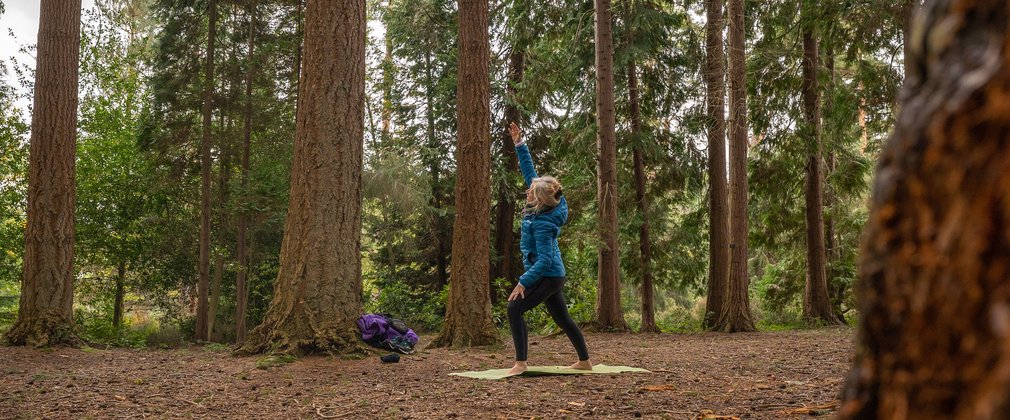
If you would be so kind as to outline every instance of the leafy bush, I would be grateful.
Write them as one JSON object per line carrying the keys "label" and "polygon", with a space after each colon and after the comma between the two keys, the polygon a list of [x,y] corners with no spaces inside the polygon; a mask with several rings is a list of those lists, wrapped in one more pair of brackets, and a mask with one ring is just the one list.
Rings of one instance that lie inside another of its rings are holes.
{"label": "leafy bush", "polygon": [[425,288],[415,288],[398,281],[384,281],[371,287],[366,287],[366,295],[364,301],[365,313],[387,313],[406,322],[413,329],[417,331],[436,331],[440,329],[444,318],[445,304],[448,294],[448,286],[444,287],[437,293]]}
{"label": "leafy bush", "polygon": [[78,307],[75,311],[75,321],[81,338],[88,342],[118,347],[143,348],[147,346],[149,337],[159,331],[160,327],[159,322],[152,320],[144,320],[128,317],[124,317],[122,324],[118,327],[112,326],[111,317],[99,312],[90,311],[84,308]]}
{"label": "leafy bush", "polygon": [[0,333],[2,333],[8,329],[12,325],[16,318],[18,307],[18,295],[11,296],[3,295],[0,298]]}

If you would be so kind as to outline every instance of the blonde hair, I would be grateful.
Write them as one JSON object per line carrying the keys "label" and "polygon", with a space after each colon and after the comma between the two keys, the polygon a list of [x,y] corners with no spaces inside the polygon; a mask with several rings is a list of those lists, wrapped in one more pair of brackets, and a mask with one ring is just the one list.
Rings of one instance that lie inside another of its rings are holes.
{"label": "blonde hair", "polygon": [[538,213],[558,205],[560,201],[559,193],[562,189],[562,186],[557,179],[551,176],[542,176],[544,177],[532,178],[530,187],[527,191],[533,191],[533,201],[529,203],[530,207],[527,209],[527,213],[531,211]]}

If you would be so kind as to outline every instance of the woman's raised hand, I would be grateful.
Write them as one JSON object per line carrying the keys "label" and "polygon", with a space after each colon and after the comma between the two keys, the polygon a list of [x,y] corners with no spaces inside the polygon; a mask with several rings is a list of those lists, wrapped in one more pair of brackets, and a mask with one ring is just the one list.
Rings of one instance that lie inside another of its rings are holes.
{"label": "woman's raised hand", "polygon": [[521,142],[521,132],[518,126],[513,122],[509,124],[508,130],[512,138],[514,144],[517,145]]}

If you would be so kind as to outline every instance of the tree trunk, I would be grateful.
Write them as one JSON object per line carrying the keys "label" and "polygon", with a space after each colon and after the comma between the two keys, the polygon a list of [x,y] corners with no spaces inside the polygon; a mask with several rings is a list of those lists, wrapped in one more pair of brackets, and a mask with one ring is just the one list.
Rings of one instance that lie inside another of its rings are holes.
{"label": "tree trunk", "polygon": [[[242,194],[247,194],[249,171],[249,159],[251,144],[253,104],[253,84],[255,72],[257,68],[254,62],[256,24],[257,24],[256,4],[254,2],[249,9],[250,21],[247,46],[248,52],[245,86],[245,103],[243,127],[243,141],[241,163],[241,178],[240,182]],[[236,253],[238,268],[236,275],[236,343],[244,343],[246,335],[246,321],[248,301],[248,288],[247,279],[249,263],[249,256],[246,247],[246,238],[248,226],[248,217],[244,205],[238,216],[237,246]]]}
{"label": "tree trunk", "polygon": [[[219,248],[224,246],[228,222],[227,224],[226,210],[228,198],[228,182],[230,170],[230,145],[222,145],[220,151],[220,161],[218,179],[218,223],[216,240]],[[207,338],[216,341],[220,338],[215,335],[215,328],[220,301],[222,283],[223,279],[225,255],[221,252],[215,252],[214,272],[209,294]],[[230,132],[230,120],[227,125],[226,133]]]}
{"label": "tree trunk", "polygon": [[432,219],[432,235],[435,241],[436,277],[435,291],[439,291],[449,282],[448,265],[447,255],[449,251],[446,246],[450,239],[446,237],[444,218],[441,214],[445,201],[441,184],[441,168],[438,157],[439,153],[439,146],[435,131],[435,125],[433,87],[434,82],[431,59],[432,50],[430,47],[425,53],[425,71],[426,81],[425,85],[427,149],[424,153],[424,157],[427,161],[431,178],[430,185],[432,196],[429,204],[438,211],[434,212]]}
{"label": "tree trunk", "polygon": [[307,6],[304,56],[305,76],[299,86],[299,106],[296,115],[295,151],[293,155],[290,200],[281,249],[280,266],[272,300],[262,323],[252,331],[238,353],[282,352],[293,353],[312,351],[340,352],[360,347],[360,339],[353,322],[362,311],[362,291],[360,242],[361,228],[361,184],[364,130],[365,70],[365,0],[337,0],[328,2],[309,2]]}
{"label": "tree trunk", "polygon": [[490,217],[490,124],[489,73],[488,2],[484,0],[459,0],[459,27],[458,108],[457,185],[455,191],[456,216],[453,228],[452,257],[452,269],[445,321],[439,336],[432,342],[432,347],[489,345],[499,342],[496,329],[492,319],[488,285],[490,236],[488,221]]}
{"label": "tree trunk", "polygon": [[725,305],[716,323],[716,330],[728,332],[743,332],[756,330],[750,313],[748,291],[749,283],[747,242],[748,234],[748,211],[747,150],[748,146],[747,131],[745,38],[744,13],[743,0],[729,0],[727,11],[729,18],[729,78],[730,123],[729,142],[731,188],[730,207],[731,236],[730,251],[730,266],[726,300]]}
{"label": "tree trunk", "polygon": [[913,48],[895,130],[883,149],[876,173],[870,212],[862,242],[858,294],[861,314],[855,363],[848,379],[839,410],[839,419],[887,418],[892,419],[1010,419],[1010,294],[1008,290],[1010,243],[1010,117],[1006,105],[1010,99],[1010,4],[1004,1],[935,0],[928,3],[910,45],[930,45],[928,49]]}
{"label": "tree trunk", "polygon": [[858,125],[860,129],[860,142],[861,146],[860,150],[861,154],[866,155],[869,144],[868,139],[868,132],[866,124],[866,107],[865,100],[862,96],[862,86],[860,83],[859,87],[860,95],[858,109]]}
{"label": "tree trunk", "polygon": [[725,75],[723,41],[724,18],[723,13],[723,0],[706,0],[707,19],[706,24],[706,54],[705,73],[708,127],[709,167],[709,206],[710,242],[709,275],[705,317],[703,322],[706,329],[712,329],[716,327],[717,318],[722,314],[727,297],[730,259],[727,170],[726,156],[725,113]]}
{"label": "tree trunk", "polygon": [[[392,112],[392,89],[394,82],[394,73],[395,69],[392,56],[393,43],[391,34],[389,30],[384,30],[384,56],[382,64],[382,96],[381,119],[381,138],[384,143],[388,141],[390,136]],[[388,1],[386,5],[388,11],[391,7]],[[388,28],[388,21],[384,21],[385,28]],[[431,54],[430,50],[425,54]]]}
{"label": "tree trunk", "polygon": [[839,324],[843,323],[834,315],[828,296],[823,208],[823,181],[821,173],[821,112],[818,79],[819,57],[814,25],[808,9],[811,0],[801,2],[801,12],[803,24],[802,36],[803,48],[802,70],[803,76],[801,92],[805,125],[803,132],[807,140],[808,157],[805,169],[805,206],[807,271],[803,305],[803,316],[808,320],[815,320],[829,324]]}
{"label": "tree trunk", "polygon": [[214,68],[217,13],[216,0],[209,0],[208,5],[209,14],[208,27],[207,52],[205,68],[204,93],[202,110],[203,120],[201,148],[201,198],[199,250],[199,265],[198,298],[195,326],[195,339],[204,341],[208,339],[209,317],[210,257],[210,200],[211,188],[210,184],[212,160],[211,155],[211,142],[212,114],[214,87]]}
{"label": "tree trunk", "polygon": [[[518,190],[506,178],[502,178],[495,207],[495,226],[494,259],[491,274],[492,287],[490,291],[492,303],[496,301],[496,292],[493,287],[493,279],[502,278],[508,280],[510,284],[519,280],[515,268],[515,234],[514,221],[516,217],[516,202]],[[509,173],[518,173],[518,164],[513,143],[506,127],[511,123],[522,125],[522,116],[518,104],[517,88],[524,78],[525,66],[525,53],[520,45],[513,45],[513,49],[509,56],[509,81],[506,87],[507,96],[505,101],[504,124],[499,136],[504,166]]]}
{"label": "tree trunk", "polygon": [[[646,194],[646,185],[643,150],[642,145],[641,115],[637,71],[634,57],[629,57],[627,72],[633,153],[633,167],[637,209],[642,220],[639,230],[640,252],[640,264],[641,282],[640,286],[641,298],[641,321],[640,332],[659,332],[655,318],[653,277],[651,267],[651,256],[648,205]],[[629,27],[633,17],[632,13],[635,5],[625,2],[625,14],[629,24],[627,31],[627,48],[631,49],[634,42],[634,29]]]}
{"label": "tree trunk", "polygon": [[598,152],[598,214],[600,241],[598,264],[598,287],[596,301],[595,323],[602,329],[627,330],[627,325],[622,314],[620,290],[620,268],[618,234],[617,201],[617,186],[614,79],[613,58],[613,43],[610,0],[594,0],[595,11],[596,106],[598,130],[597,138]]}
{"label": "tree trunk", "polygon": [[81,4],[80,0],[41,0],[36,72],[30,143],[27,211],[21,292],[17,319],[5,336],[5,341],[12,345],[25,345],[39,347],[77,343],[72,312],[74,271],[73,266],[75,186],[75,163]]}
{"label": "tree trunk", "polygon": [[[834,215],[834,209],[838,206],[839,202],[837,194],[829,184],[825,182],[825,209],[827,213],[825,217],[825,241],[826,261],[828,265],[827,276],[828,295],[832,310],[838,320],[845,322],[842,306],[845,299],[846,287],[842,282],[837,281],[837,272],[831,269],[841,260],[840,249],[837,242]],[[834,102],[833,97],[836,85],[835,56],[833,41],[829,39],[824,43],[826,52],[825,63],[827,74],[827,80],[829,84],[826,90],[827,94],[824,100],[826,115],[834,116]],[[837,164],[834,148],[830,147],[827,155],[825,180],[835,171]],[[837,129],[833,128],[826,144],[832,144],[839,135]]]}
{"label": "tree trunk", "polygon": [[126,266],[124,262],[117,263],[117,274],[115,280],[115,289],[113,315],[112,323],[114,328],[118,329],[122,325],[124,297],[125,291],[125,284]]}
{"label": "tree trunk", "polygon": [[[830,267],[833,262],[837,261],[839,257],[836,253],[837,249],[835,238],[835,224],[832,210],[837,206],[837,197],[830,184],[824,182],[824,208],[826,212],[824,219],[825,234],[824,232],[826,261],[828,265],[828,286],[830,300],[835,301],[832,291],[831,280],[832,276]],[[833,96],[835,91],[836,81],[834,47],[830,44],[830,40],[822,39],[825,51],[825,70],[827,74],[826,80],[828,84],[825,88],[826,95],[823,99],[825,114],[830,118],[833,114],[834,105]],[[837,135],[832,128],[826,141],[829,146],[825,160],[825,180],[829,178],[836,168],[836,157],[831,145]],[[821,145],[825,145],[825,134],[822,128]],[[822,114],[822,121],[826,119]]]}

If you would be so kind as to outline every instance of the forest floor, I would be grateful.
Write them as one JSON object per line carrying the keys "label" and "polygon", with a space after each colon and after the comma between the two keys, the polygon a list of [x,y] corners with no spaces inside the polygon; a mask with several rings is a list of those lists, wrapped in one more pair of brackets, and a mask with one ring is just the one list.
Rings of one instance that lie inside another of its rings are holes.
{"label": "forest floor", "polygon": [[[495,381],[448,376],[450,372],[511,367],[511,344],[494,349],[426,350],[403,358],[399,364],[383,364],[374,355],[357,361],[316,355],[266,368],[263,357],[232,357],[224,346],[195,346],[168,350],[90,349],[46,349],[0,348],[0,418],[379,418],[551,418],[593,416],[619,418],[641,417],[683,419],[712,418],[717,415],[749,419],[808,418],[833,414],[853,348],[854,331],[848,328],[737,334],[586,334],[594,363],[643,367],[654,373],[535,377],[517,377]],[[565,336],[531,337],[530,362],[537,365],[567,365],[576,358]]]}

